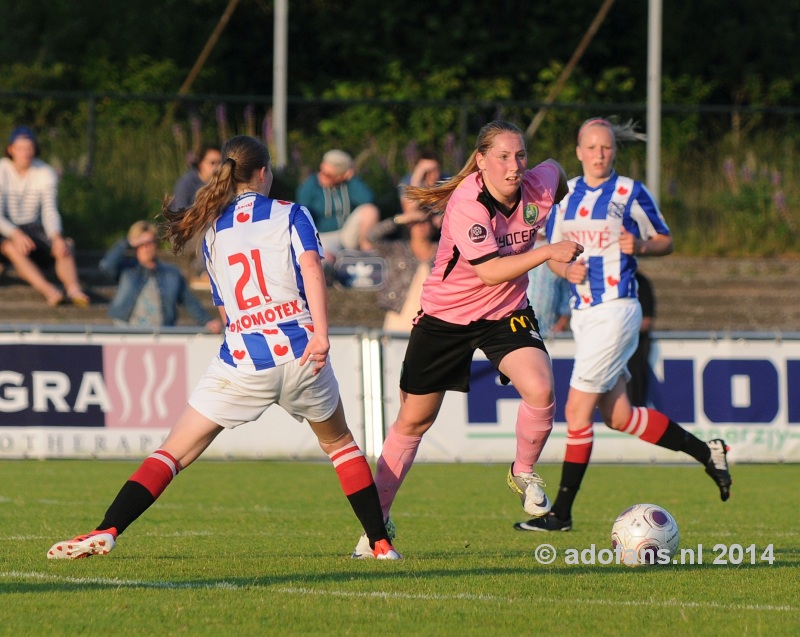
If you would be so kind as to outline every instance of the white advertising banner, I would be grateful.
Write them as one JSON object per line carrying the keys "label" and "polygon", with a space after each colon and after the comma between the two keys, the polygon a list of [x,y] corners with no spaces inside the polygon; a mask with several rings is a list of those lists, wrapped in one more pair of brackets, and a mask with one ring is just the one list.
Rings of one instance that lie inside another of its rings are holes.
{"label": "white advertising banner", "polygon": [[[62,334],[0,333],[0,458],[142,458],[157,449],[184,408],[191,391],[218,350],[221,337],[206,335]],[[296,421],[278,406],[271,407],[257,421],[220,434],[203,457],[294,458],[321,458],[325,457],[307,423]],[[331,352],[348,421],[358,443],[363,444],[364,420],[360,341],[355,335],[331,336]]]}
{"label": "white advertising banner", "polygon": [[[0,458],[141,458],[156,450],[185,406],[189,394],[219,347],[219,336],[176,334],[64,333],[0,332]],[[716,338],[661,334],[653,345],[650,402],[703,440],[722,436],[731,446],[730,459],[739,462],[800,462],[800,339]],[[473,360],[470,393],[449,392],[435,424],[424,438],[417,459],[438,462],[510,462],[514,456],[516,414],[520,400],[515,388],[500,384],[497,372],[479,352]],[[331,355],[348,421],[359,446],[374,457],[380,452],[382,433],[396,417],[399,405],[399,377],[406,339],[342,333],[331,336]],[[324,458],[307,423],[299,423],[275,405],[257,421],[221,434],[203,457],[220,458]],[[620,462],[689,462],[686,455],[668,451],[606,428],[597,417],[593,461]],[[567,432],[563,416],[575,343],[569,338],[548,341],[556,381],[557,421],[541,461],[562,462]]]}
{"label": "white advertising banner", "polygon": [[[724,438],[732,448],[729,457],[733,462],[800,462],[800,340],[744,338],[672,338],[661,336],[653,345],[650,403],[701,439]],[[449,392],[436,422],[423,439],[416,459],[425,461],[510,462],[514,459],[516,414],[521,401],[514,388],[500,384],[498,373],[479,351],[473,359],[470,393]],[[694,462],[688,456],[661,448],[607,428],[596,413],[592,460],[604,462]],[[546,343],[553,362],[557,405],[556,422],[540,462],[561,462],[564,456],[566,433],[564,409],[573,362],[574,342],[570,339],[555,339]],[[406,345],[406,339],[393,339],[384,343],[383,353],[386,426],[390,426],[399,408],[399,376]]]}

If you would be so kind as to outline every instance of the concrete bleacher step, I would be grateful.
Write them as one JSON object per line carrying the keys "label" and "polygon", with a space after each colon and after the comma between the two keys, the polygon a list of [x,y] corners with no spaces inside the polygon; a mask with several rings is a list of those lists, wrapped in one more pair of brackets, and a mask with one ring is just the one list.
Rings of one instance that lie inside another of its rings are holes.
{"label": "concrete bleacher step", "polygon": [[[664,258],[640,259],[641,270],[653,280],[657,302],[656,329],[666,331],[692,331],[731,332],[735,331],[800,332],[800,296],[795,291],[796,281],[800,280],[800,259],[730,259],[669,256]],[[79,273],[93,302],[87,309],[66,304],[50,309],[37,293],[17,279],[13,272],[5,272],[0,278],[0,324],[34,324],[111,325],[106,312],[116,289],[96,268],[102,253],[78,253]],[[384,313],[377,305],[377,292],[334,287],[329,288],[329,322],[332,327],[381,328]],[[208,292],[195,292],[213,317],[218,315]],[[182,311],[179,325],[190,326],[193,322]],[[184,261],[165,254],[162,259],[182,265]]]}
{"label": "concrete bleacher step", "polygon": [[656,329],[674,331],[686,330],[727,332],[736,331],[800,332],[800,296],[793,292],[794,284],[800,276],[800,259],[692,257],[669,256],[664,258],[640,259],[640,269],[653,280],[657,302]]}

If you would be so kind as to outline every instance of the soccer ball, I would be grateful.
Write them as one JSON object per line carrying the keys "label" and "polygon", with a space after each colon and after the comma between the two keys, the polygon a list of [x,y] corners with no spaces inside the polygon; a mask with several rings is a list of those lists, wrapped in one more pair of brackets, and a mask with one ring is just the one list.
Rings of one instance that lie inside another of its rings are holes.
{"label": "soccer ball", "polygon": [[663,564],[670,563],[679,546],[679,529],[673,517],[663,508],[654,504],[636,504],[623,511],[614,522],[611,532],[611,547],[620,554],[619,562],[633,567],[641,565]]}

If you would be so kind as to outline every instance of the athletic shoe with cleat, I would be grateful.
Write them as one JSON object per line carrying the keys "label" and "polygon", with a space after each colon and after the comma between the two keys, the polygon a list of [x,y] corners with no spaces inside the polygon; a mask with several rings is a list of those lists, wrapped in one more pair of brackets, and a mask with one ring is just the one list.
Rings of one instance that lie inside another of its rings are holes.
{"label": "athletic shoe with cleat", "polygon": [[374,544],[376,545],[372,551],[374,558],[381,560],[400,560],[402,557],[393,547],[391,543],[387,540],[380,540]]}
{"label": "athletic shoe with cleat", "polygon": [[536,518],[546,515],[551,510],[551,503],[542,489],[546,485],[542,479],[535,473],[521,473],[518,475],[513,475],[513,462],[507,474],[507,485],[511,490],[519,495],[525,512]]}
{"label": "athletic shoe with cleat", "polygon": [[714,439],[707,442],[711,452],[711,456],[705,468],[706,473],[713,479],[719,488],[721,500],[726,502],[730,496],[730,489],[732,481],[727,460],[727,453],[729,449],[724,440],[720,439]]}
{"label": "athletic shoe with cleat", "polygon": [[47,555],[48,559],[77,559],[89,557],[95,555],[106,555],[114,548],[116,541],[115,532],[112,530],[97,530],[85,535],[78,536],[72,539],[59,542],[51,547]]}
{"label": "athletic shoe with cleat", "polygon": [[[353,559],[369,559],[378,557],[370,546],[368,536],[363,532],[351,556]],[[385,523],[387,534],[391,548],[391,543],[396,537],[396,528],[390,516]],[[378,558],[381,559],[399,559],[400,557],[395,558]]]}
{"label": "athletic shoe with cleat", "polygon": [[519,522],[514,524],[515,529],[521,531],[550,532],[555,531],[570,531],[572,528],[572,519],[563,520],[557,517],[554,513],[551,512],[542,517],[531,519],[526,522]]}

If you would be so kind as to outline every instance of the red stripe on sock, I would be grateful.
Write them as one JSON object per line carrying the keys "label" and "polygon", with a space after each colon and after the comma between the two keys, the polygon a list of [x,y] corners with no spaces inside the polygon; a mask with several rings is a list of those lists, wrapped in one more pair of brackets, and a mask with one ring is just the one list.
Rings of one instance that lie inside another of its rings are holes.
{"label": "red stripe on sock", "polygon": [[157,499],[181,469],[180,464],[177,460],[168,453],[162,450],[158,450],[149,456],[142,464],[139,468],[129,479],[141,484]]}
{"label": "red stripe on sock", "polygon": [[334,465],[336,472],[345,495],[348,496],[372,485],[374,481],[372,473],[368,463],[362,453],[362,455]]}
{"label": "red stripe on sock", "polygon": [[642,416],[646,417],[645,409],[633,406],[628,421],[620,431],[631,435],[635,435],[637,428],[641,425],[640,420]]}
{"label": "red stripe on sock", "polygon": [[660,440],[669,424],[669,418],[664,414],[653,409],[647,409],[648,420],[646,429],[638,436],[642,440],[654,444]]}
{"label": "red stripe on sock", "polygon": [[580,430],[574,431],[568,430],[567,435],[565,457],[565,462],[580,464],[588,464],[589,462],[593,447],[593,425],[590,425]]}
{"label": "red stripe on sock", "polygon": [[355,457],[363,454],[357,444],[353,440],[353,442],[340,449],[339,449],[328,455],[335,466],[342,462],[349,460],[351,457]]}

